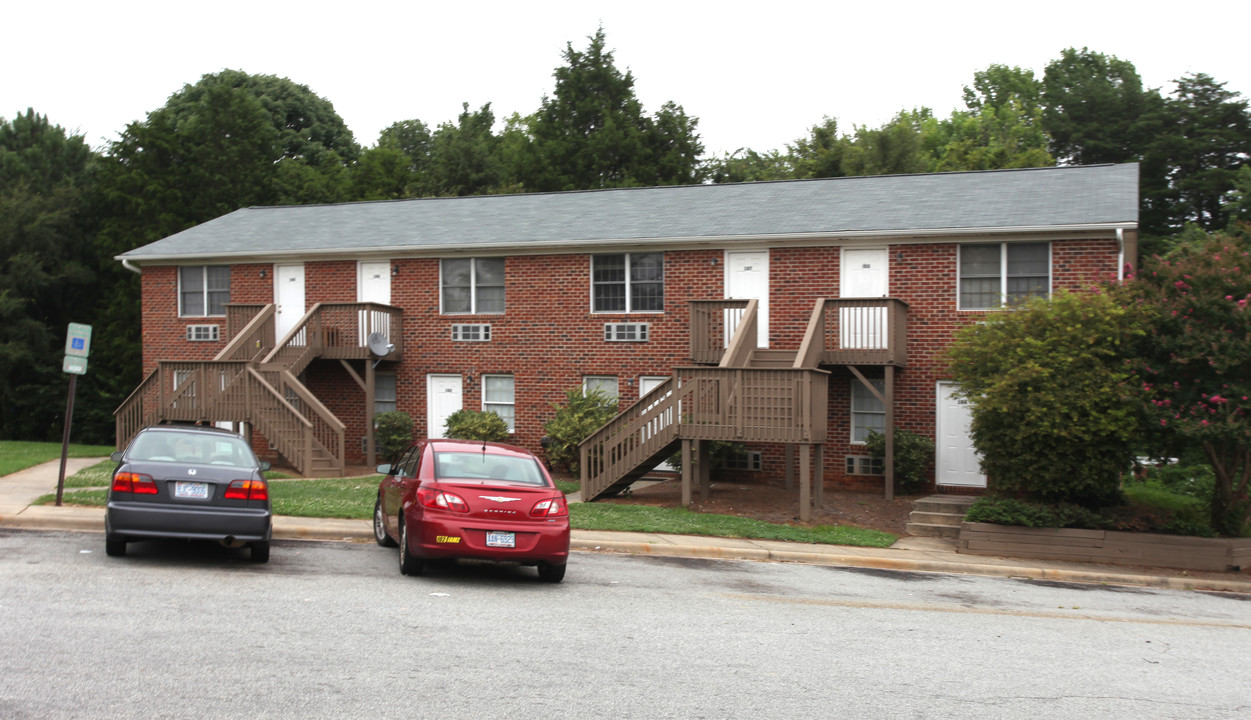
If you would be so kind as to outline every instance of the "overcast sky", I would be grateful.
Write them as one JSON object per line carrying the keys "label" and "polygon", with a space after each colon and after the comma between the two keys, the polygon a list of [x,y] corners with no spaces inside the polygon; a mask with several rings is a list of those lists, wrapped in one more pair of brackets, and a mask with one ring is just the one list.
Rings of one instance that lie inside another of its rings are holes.
{"label": "overcast sky", "polygon": [[1134,62],[1146,85],[1171,91],[1173,80],[1188,72],[1205,72],[1251,98],[1251,65],[1244,40],[1251,24],[1251,2],[1198,0],[1157,5],[1058,0],[1042,2],[805,2],[782,0],[745,3],[636,0],[601,4],[587,1],[441,2],[373,0],[334,3],[219,0],[211,3],[66,1],[8,3],[3,13],[6,69],[0,77],[0,115],[9,120],[30,106],[98,148],[201,76],[228,68],[287,77],[330,100],[362,146],[374,145],[381,130],[394,122],[417,118],[432,126],[456,118],[463,101],[476,108],[489,101],[499,121],[513,113],[531,114],[554,86],[552,75],[568,42],[581,51],[601,23],[618,68],[634,72],[636,93],[649,113],[671,99],[699,120],[698,130],[710,155],[747,147],[760,151],[783,148],[829,115],[846,133],[856,125],[880,126],[901,109],[927,105],[942,117],[962,106],[961,93],[976,71],[994,63],[1031,68],[1037,74],[1066,47],[1087,48]]}

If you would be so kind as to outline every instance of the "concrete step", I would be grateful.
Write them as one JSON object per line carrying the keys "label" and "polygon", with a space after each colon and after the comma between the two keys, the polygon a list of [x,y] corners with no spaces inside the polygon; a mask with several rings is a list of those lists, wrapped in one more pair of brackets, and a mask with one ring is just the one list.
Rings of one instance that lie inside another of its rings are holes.
{"label": "concrete step", "polygon": [[942,538],[956,540],[959,536],[960,527],[956,526],[941,525],[926,523],[913,523],[909,522],[907,526],[906,530],[909,535],[921,537],[925,537]]}
{"label": "concrete step", "polygon": [[964,514],[967,510],[977,499],[976,497],[964,496],[937,495],[919,499],[913,502],[913,510],[920,512],[943,513]]}
{"label": "concrete step", "polygon": [[961,513],[925,512],[915,510],[910,513],[909,518],[909,523],[919,523],[959,527],[965,516]]}

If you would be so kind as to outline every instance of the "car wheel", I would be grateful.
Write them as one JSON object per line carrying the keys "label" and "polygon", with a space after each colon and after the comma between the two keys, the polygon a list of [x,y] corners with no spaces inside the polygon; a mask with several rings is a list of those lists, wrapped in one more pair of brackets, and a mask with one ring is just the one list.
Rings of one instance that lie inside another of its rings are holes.
{"label": "car wheel", "polygon": [[537,567],[540,580],[551,583],[558,583],[562,581],[565,575],[566,569],[566,564],[553,564],[545,562],[540,562]]}
{"label": "car wheel", "polygon": [[270,541],[251,542],[250,549],[250,558],[253,563],[264,563],[268,562],[270,554]]}
{"label": "car wheel", "polygon": [[398,544],[388,535],[386,531],[382,507],[380,499],[376,500],[373,519],[373,526],[376,543],[380,546],[385,547],[394,547]]}
{"label": "car wheel", "polygon": [[399,522],[399,562],[400,572],[404,575],[421,575],[423,572],[423,564],[421,560],[411,554],[406,520],[400,515]]}
{"label": "car wheel", "polygon": [[106,535],[106,555],[116,557],[124,556],[126,553],[126,539],[117,536]]}

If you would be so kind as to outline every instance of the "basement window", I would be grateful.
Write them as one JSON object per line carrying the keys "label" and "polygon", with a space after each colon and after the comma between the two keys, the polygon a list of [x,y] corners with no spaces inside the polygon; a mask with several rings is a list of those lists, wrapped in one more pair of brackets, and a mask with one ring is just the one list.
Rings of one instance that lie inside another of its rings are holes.
{"label": "basement window", "polygon": [[879,476],[884,475],[884,463],[882,458],[875,458],[871,456],[846,456],[846,473],[849,475],[864,475]]}
{"label": "basement window", "polygon": [[762,454],[758,451],[746,451],[729,455],[723,458],[723,468],[730,470],[759,471],[762,469]]}

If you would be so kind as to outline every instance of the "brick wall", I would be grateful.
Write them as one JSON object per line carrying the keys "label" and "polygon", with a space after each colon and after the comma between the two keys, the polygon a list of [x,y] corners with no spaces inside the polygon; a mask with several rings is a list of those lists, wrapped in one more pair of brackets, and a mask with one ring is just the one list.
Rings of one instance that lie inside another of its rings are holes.
{"label": "brick wall", "polygon": [[[580,387],[583,375],[617,375],[623,403],[639,397],[639,375],[670,375],[672,367],[689,364],[688,301],[724,297],[724,251],[711,249],[665,252],[665,311],[656,313],[603,314],[590,312],[590,254],[511,256],[505,260],[506,310],[503,314],[439,315],[439,261],[435,259],[394,259],[391,290],[392,304],[404,310],[403,358],[399,363],[385,361],[378,370],[396,372],[398,408],[414,417],[416,436],[428,435],[426,376],[435,372],[461,375],[465,408],[481,407],[483,374],[513,375],[515,384],[516,442],[538,451],[543,424],[569,388]],[[945,377],[941,354],[958,329],[981,318],[986,312],[956,310],[956,242],[889,244],[889,294],[908,303],[908,367],[896,373],[896,426],[934,437],[936,383]],[[839,296],[840,247],[834,242],[827,246],[770,250],[770,347],[796,349],[817,298]],[[180,318],[177,313],[177,273],[174,267],[145,267],[142,276],[144,365],[149,371],[158,359],[210,359],[225,343],[223,318]],[[846,456],[864,454],[863,446],[850,443],[850,371],[833,366],[829,392],[830,428],[825,449],[825,478],[839,487],[881,490],[881,478],[845,475]],[[337,361],[318,360],[305,372],[306,385],[345,423],[349,461],[360,462],[360,438],[365,434],[364,394]],[[1053,241],[1053,288],[1079,289],[1116,276],[1117,248],[1115,238]],[[353,260],[305,262],[306,304],[356,300],[357,264]],[[232,302],[272,303],[273,265],[255,262],[232,267]],[[651,339],[645,343],[604,342],[605,322],[649,322]],[[453,342],[450,326],[461,323],[491,323],[490,342]],[[224,335],[220,343],[186,341],[186,324],[221,323]],[[779,474],[783,467],[781,447],[761,447],[766,473]],[[865,374],[880,378],[881,368],[868,368]],[[363,361],[354,361],[357,373],[364,376]]]}

